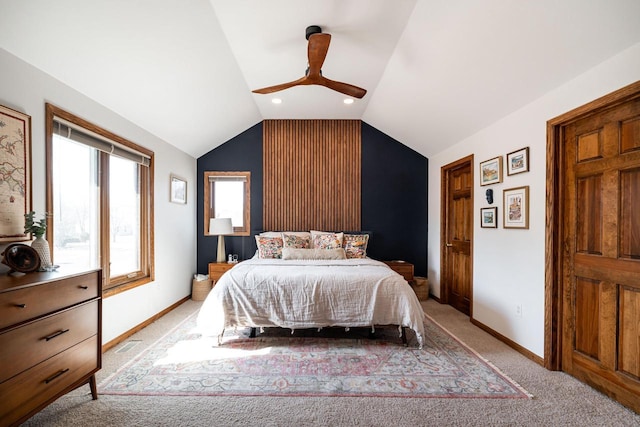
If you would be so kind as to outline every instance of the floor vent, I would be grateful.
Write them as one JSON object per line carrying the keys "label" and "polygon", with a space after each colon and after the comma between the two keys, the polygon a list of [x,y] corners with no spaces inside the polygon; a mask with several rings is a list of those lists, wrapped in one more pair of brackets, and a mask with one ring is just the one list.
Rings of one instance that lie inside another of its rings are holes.
{"label": "floor vent", "polygon": [[127,352],[136,346],[142,341],[140,340],[131,340],[124,344],[122,347],[115,351],[115,353],[123,353]]}

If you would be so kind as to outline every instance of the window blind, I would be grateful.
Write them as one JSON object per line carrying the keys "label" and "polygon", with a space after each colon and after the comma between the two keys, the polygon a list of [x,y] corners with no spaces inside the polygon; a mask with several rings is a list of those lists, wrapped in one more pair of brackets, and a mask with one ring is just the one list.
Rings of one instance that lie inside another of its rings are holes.
{"label": "window blind", "polygon": [[103,136],[85,129],[81,128],[70,122],[58,117],[54,117],[54,126],[53,133],[60,136],[91,147],[103,152],[126,159],[147,167],[150,165],[150,156],[135,149],[115,142]]}
{"label": "window blind", "polygon": [[226,175],[224,176],[209,176],[209,182],[220,181],[238,182],[239,181],[243,182],[247,182],[247,177],[245,176],[232,176]]}

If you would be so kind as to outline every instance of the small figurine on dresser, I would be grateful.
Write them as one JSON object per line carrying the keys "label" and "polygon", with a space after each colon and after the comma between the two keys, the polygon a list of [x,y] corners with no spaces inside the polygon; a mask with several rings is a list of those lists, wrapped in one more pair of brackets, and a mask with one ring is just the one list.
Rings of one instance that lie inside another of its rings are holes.
{"label": "small figurine on dresser", "polygon": [[35,249],[27,245],[19,243],[15,243],[8,245],[1,255],[3,256],[2,263],[10,267],[9,274],[16,272],[27,273],[39,270],[41,263],[40,257]]}

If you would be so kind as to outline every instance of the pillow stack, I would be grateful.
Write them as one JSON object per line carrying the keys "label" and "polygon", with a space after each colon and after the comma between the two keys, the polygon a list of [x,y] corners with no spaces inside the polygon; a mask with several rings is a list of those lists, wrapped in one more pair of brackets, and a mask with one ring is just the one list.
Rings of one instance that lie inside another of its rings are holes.
{"label": "pillow stack", "polygon": [[265,232],[255,236],[258,249],[258,257],[265,259],[303,259],[307,260],[322,259],[327,259],[331,260],[340,259],[365,258],[369,234],[349,234],[312,230],[308,232],[295,232],[291,231],[277,232]]}

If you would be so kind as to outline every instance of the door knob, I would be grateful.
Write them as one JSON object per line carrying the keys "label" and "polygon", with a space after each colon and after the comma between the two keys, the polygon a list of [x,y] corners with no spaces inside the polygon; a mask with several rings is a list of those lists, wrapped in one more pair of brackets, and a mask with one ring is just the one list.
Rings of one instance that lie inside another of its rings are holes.
{"label": "door knob", "polygon": [[446,243],[446,247],[452,247],[453,245],[454,244],[448,243]]}

